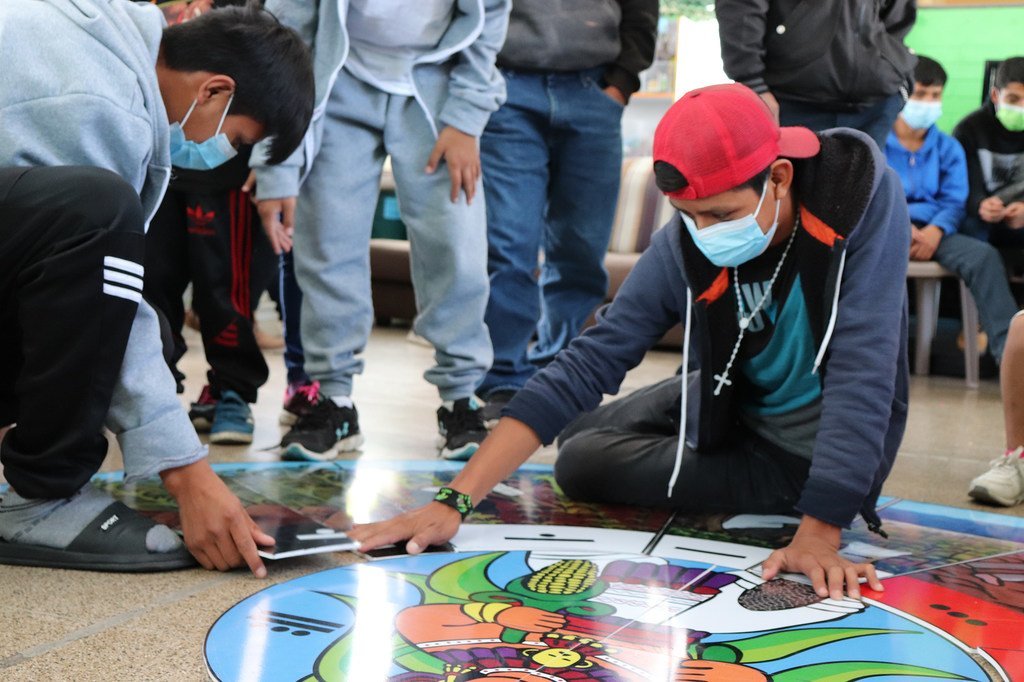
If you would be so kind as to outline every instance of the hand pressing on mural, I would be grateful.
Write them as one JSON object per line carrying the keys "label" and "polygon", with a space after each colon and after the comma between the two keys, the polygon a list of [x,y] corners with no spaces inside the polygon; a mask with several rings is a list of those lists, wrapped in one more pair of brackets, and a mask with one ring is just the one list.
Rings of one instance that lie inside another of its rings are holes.
{"label": "hand pressing on mural", "polygon": [[[512,418],[504,417],[498,424],[463,469],[450,483],[451,488],[467,495],[474,501],[482,500],[499,482],[504,480],[534,453],[542,445],[535,432],[524,423]],[[453,508],[437,502],[431,502],[424,506],[382,522],[357,525],[348,533],[349,537],[360,543],[360,550],[367,551],[408,539],[406,550],[411,554],[418,554],[431,545],[442,544],[455,536],[461,521],[460,513]]]}
{"label": "hand pressing on mural", "polygon": [[830,597],[837,601],[843,598],[844,588],[851,598],[860,599],[859,578],[865,577],[870,588],[876,591],[884,590],[873,565],[866,563],[855,564],[839,554],[841,528],[805,515],[791,543],[787,546],[772,553],[763,563],[763,577],[766,581],[772,579],[780,572],[802,573],[811,579],[814,590],[822,599]]}
{"label": "hand pressing on mural", "polygon": [[214,472],[205,459],[192,464],[166,470],[160,473],[165,487],[178,503],[185,546],[205,569],[224,571],[247,565],[255,576],[266,577],[266,569],[258,554],[257,545],[272,546],[275,540],[261,531],[237,498]]}
{"label": "hand pressing on mural", "polygon": [[406,550],[409,554],[418,554],[430,546],[443,544],[453,537],[458,530],[461,520],[459,513],[452,508],[436,502],[431,503],[383,522],[368,524],[356,524],[348,534],[350,538],[360,543],[359,549],[367,551],[388,545],[396,544],[407,539]]}
{"label": "hand pressing on mural", "polygon": [[752,575],[740,573],[749,577],[721,587],[718,594],[667,621],[669,625],[716,633],[727,633],[765,631],[835,620],[863,611],[865,606],[862,602],[851,599],[822,601],[810,586],[786,580],[775,580],[763,583]]}

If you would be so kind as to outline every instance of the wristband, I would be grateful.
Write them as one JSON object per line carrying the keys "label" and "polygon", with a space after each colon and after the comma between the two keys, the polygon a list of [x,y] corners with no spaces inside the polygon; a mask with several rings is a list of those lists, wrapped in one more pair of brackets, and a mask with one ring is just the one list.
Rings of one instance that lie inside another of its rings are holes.
{"label": "wristband", "polygon": [[468,494],[458,492],[449,487],[441,487],[433,499],[438,502],[457,510],[463,520],[472,512],[473,508],[472,500]]}

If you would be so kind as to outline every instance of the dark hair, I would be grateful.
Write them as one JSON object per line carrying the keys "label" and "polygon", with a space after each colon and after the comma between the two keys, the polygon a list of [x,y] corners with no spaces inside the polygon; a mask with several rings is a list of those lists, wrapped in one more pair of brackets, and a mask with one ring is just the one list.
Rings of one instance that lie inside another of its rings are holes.
{"label": "dark hair", "polygon": [[995,73],[993,85],[996,89],[1001,89],[1014,82],[1024,84],[1024,57],[1013,57],[1005,60],[999,65]]}
{"label": "dark hair", "polygon": [[914,70],[914,78],[915,82],[925,86],[945,86],[948,78],[947,74],[943,67],[935,60],[925,56],[918,55],[918,60]]}
{"label": "dark hair", "polygon": [[[655,182],[658,189],[664,193],[673,193],[684,189],[690,184],[679,170],[669,163],[662,161],[654,161]],[[770,165],[746,181],[728,191],[737,191],[748,188],[760,193],[768,177],[770,170]]]}
{"label": "dark hair", "polygon": [[231,113],[248,116],[264,125],[266,136],[272,138],[268,163],[281,163],[298,147],[309,125],[314,105],[315,89],[310,52],[297,33],[281,24],[274,16],[253,2],[244,6],[213,9],[190,21],[164,29],[161,47],[164,61],[169,68],[178,71],[208,71],[229,76],[236,82],[236,89]]}

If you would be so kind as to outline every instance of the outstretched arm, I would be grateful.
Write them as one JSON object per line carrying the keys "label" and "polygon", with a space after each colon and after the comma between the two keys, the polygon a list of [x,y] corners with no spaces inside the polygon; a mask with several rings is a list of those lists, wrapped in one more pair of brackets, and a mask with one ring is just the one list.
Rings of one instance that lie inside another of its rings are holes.
{"label": "outstretched arm", "polygon": [[[474,502],[481,500],[498,484],[524,463],[541,444],[540,440],[530,427],[512,418],[503,418],[451,484],[451,488],[469,495]],[[458,530],[461,520],[457,510],[437,502],[433,502],[384,522],[357,525],[347,534],[360,543],[360,549],[366,551],[407,540],[406,549],[409,554],[418,554],[431,545],[441,544],[451,539]]]}

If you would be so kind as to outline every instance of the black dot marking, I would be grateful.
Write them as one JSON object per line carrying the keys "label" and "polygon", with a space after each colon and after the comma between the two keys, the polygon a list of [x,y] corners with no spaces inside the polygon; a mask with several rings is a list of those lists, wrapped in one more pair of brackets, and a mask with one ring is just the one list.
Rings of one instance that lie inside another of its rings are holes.
{"label": "black dot marking", "polygon": [[950,610],[950,607],[942,604],[933,604],[932,603],[931,608],[947,611]]}
{"label": "black dot marking", "polygon": [[306,636],[310,634],[308,631],[302,630],[297,630],[291,633],[291,634],[295,636],[301,637]]}
{"label": "black dot marking", "polygon": [[975,619],[969,619],[965,622],[968,624],[978,626],[986,626],[987,622],[981,620]]}
{"label": "black dot marking", "polygon": [[556,537],[555,534],[549,533],[540,533],[540,537]]}
{"label": "black dot marking", "polygon": [[272,631],[277,632],[285,632],[289,630],[289,628],[285,626],[276,626],[271,628]]}
{"label": "black dot marking", "polygon": [[952,611],[947,614],[948,615],[955,618],[966,618],[968,614],[960,612],[956,612]]}

